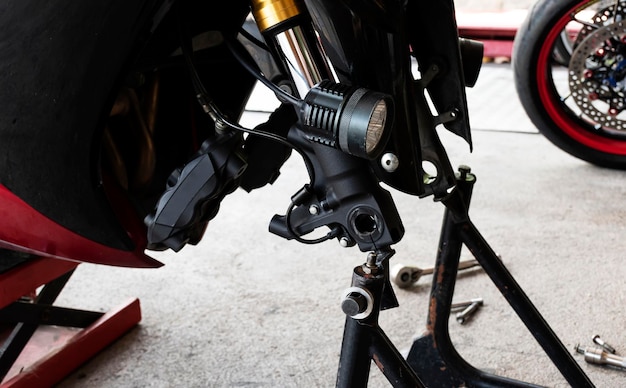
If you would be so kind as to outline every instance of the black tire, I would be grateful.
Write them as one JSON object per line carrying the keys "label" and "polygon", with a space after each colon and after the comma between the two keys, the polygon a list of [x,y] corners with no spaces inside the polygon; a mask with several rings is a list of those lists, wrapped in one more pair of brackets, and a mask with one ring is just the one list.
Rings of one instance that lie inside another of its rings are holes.
{"label": "black tire", "polygon": [[[0,83],[3,87],[0,97],[0,185],[53,222],[86,239],[117,250],[131,251],[141,244],[141,230],[134,232],[137,242],[131,241],[125,222],[142,228],[142,217],[150,210],[165,187],[166,177],[195,151],[194,136],[186,119],[200,128],[211,128],[204,114],[192,115],[190,106],[198,110],[197,104],[190,104],[190,78],[181,61],[170,54],[179,47],[178,16],[172,7],[173,1],[157,0],[124,1],[120,0],[65,1],[42,4],[36,0],[8,0],[3,2],[0,14],[0,44],[5,49],[0,51]],[[156,154],[155,183],[131,194],[123,192],[116,204],[107,188],[114,187],[103,172],[106,163],[103,136],[106,127],[113,127],[116,120],[119,130],[112,136],[120,155],[130,155],[127,164],[132,169],[140,149],[135,134],[118,117],[110,118],[113,102],[121,89],[136,88],[142,78],[158,68],[164,70],[160,77],[161,105],[151,146]],[[232,117],[239,117],[255,81],[235,60],[222,44],[209,45],[198,53],[199,71],[223,112]],[[232,31],[242,24],[249,11],[247,2],[235,1],[213,13],[213,3],[179,0],[181,16],[193,37],[208,31]],[[126,209],[120,206],[126,201],[131,202]]]}
{"label": "black tire", "polygon": [[[621,85],[599,96],[592,87],[600,89],[601,81],[616,76],[616,72],[606,71],[603,79],[598,71],[589,72],[585,64],[585,76],[580,74],[581,66],[576,64],[587,62],[574,59],[585,59],[592,56],[594,52],[586,52],[587,48],[594,47],[587,38],[593,34],[597,37],[611,25],[613,29],[622,26],[614,22],[609,4],[616,3],[598,0],[539,0],[532,8],[517,33],[513,49],[513,68],[516,89],[521,102],[530,119],[540,132],[557,147],[578,158],[600,166],[618,169],[626,169],[626,109],[615,104],[625,102],[626,91],[618,90]],[[581,10],[586,11],[595,27],[586,27],[573,21],[572,15],[580,15]],[[563,44],[563,32],[567,30],[571,32],[573,47],[566,54]],[[618,52],[626,55],[625,40],[619,43]],[[622,5],[620,1],[620,8],[614,12],[623,15]],[[601,14],[608,15],[608,22],[606,17],[600,18]]]}

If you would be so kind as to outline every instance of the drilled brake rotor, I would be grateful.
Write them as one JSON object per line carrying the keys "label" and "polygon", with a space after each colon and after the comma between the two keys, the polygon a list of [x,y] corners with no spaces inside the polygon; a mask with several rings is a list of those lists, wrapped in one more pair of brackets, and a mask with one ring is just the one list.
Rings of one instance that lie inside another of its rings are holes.
{"label": "drilled brake rotor", "polygon": [[578,34],[574,43],[574,47],[578,46],[584,39],[592,33],[597,30],[598,26],[606,25],[607,23],[620,21],[623,19],[626,12],[626,1],[621,0],[616,3],[614,0],[602,0],[592,7],[598,7],[599,9],[591,18],[591,24],[583,24]]}
{"label": "drilled brake rotor", "polygon": [[605,130],[621,132],[626,130],[626,123],[620,115],[626,108],[626,22],[620,21],[599,28],[590,33],[586,37],[576,48],[571,57],[569,65],[569,87],[574,100],[583,113]]}

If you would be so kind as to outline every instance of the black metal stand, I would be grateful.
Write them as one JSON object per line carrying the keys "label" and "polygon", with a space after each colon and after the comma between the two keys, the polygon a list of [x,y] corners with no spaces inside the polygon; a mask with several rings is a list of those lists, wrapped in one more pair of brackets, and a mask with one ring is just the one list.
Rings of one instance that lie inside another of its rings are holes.
{"label": "black metal stand", "polygon": [[386,286],[390,287],[385,269],[391,252],[370,255],[367,263],[354,269],[352,287],[348,290],[341,308],[349,315],[346,319],[337,382],[337,387],[348,388],[366,387],[368,382],[371,359],[375,362],[394,387],[424,387],[421,381],[389,339],[378,325],[378,318]]}
{"label": "black metal stand", "polygon": [[[567,381],[573,387],[594,387],[592,383],[576,362],[512,276],[469,219],[468,212],[475,176],[464,166],[457,178],[457,185],[451,193],[440,200],[446,207],[442,228],[430,299],[426,333],[414,341],[405,361],[378,325],[378,312],[386,283],[386,263],[382,261],[373,266],[371,262],[355,269],[353,277],[353,293],[346,298],[349,315],[346,322],[337,382],[337,387],[366,387],[369,375],[369,366],[372,359],[394,387],[449,387],[456,386],[479,387],[536,387],[536,385],[491,374],[477,369],[464,360],[458,353],[450,340],[448,325],[462,245],[467,246],[488,275]],[[372,312],[363,318],[365,310],[358,292],[371,298]]]}

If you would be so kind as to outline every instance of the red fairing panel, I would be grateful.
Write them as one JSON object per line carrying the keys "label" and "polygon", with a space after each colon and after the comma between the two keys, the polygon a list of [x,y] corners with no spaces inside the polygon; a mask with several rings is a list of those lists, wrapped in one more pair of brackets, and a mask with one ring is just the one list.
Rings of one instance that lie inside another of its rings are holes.
{"label": "red fairing panel", "polygon": [[0,245],[10,249],[23,251],[37,255],[100,264],[127,267],[157,268],[164,264],[144,254],[145,242],[137,245],[133,251],[118,250],[92,241],[74,233],[45,217],[12,193],[4,186],[0,184]]}

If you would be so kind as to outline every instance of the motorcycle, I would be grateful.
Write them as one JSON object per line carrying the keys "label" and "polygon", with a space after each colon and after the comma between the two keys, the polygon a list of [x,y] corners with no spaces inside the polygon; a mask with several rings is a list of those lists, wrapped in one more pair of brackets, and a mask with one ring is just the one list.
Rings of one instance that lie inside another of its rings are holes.
{"label": "motorcycle", "polygon": [[[149,255],[149,251],[179,250],[202,239],[223,198],[239,188],[250,192],[275,182],[282,166],[295,150],[306,165],[302,188],[287,199],[286,214],[273,216],[268,230],[276,235],[308,245],[332,241],[368,253],[366,263],[355,268],[352,285],[343,297],[342,307],[347,316],[336,386],[366,386],[372,358],[393,386],[530,386],[473,368],[458,356],[448,338],[447,325],[461,245],[466,244],[568,381],[575,386],[593,386],[468,219],[467,210],[475,178],[467,166],[454,171],[435,129],[442,126],[472,145],[465,90],[476,82],[482,61],[482,44],[458,37],[452,1],[255,0],[220,3],[186,0],[105,1],[40,3],[29,0],[9,0],[0,5],[0,85],[0,216],[0,247],[30,255],[126,267],[157,267],[162,264]],[[377,324],[378,312],[398,306],[389,278],[389,260],[405,231],[391,194],[381,184],[420,198],[433,197],[448,208],[433,285],[427,334],[415,342],[408,357],[402,357]],[[238,121],[257,82],[270,89],[281,103],[265,122],[246,128]]]}
{"label": "motorcycle", "polygon": [[516,89],[522,104],[532,122],[547,139],[564,151],[578,158],[599,166],[618,169],[626,168],[625,104],[624,81],[626,73],[624,63],[626,32],[624,21],[626,3],[620,0],[573,0],[561,1],[541,0],[535,3],[517,32],[514,43],[512,59]]}

